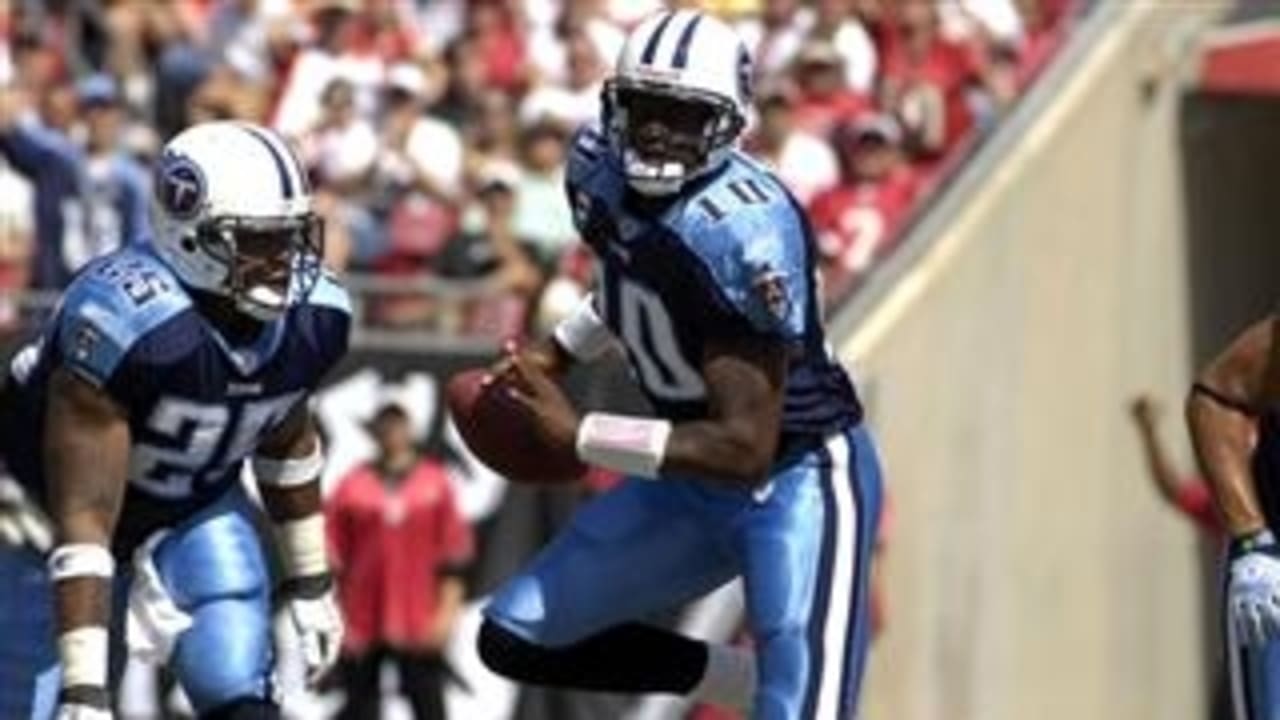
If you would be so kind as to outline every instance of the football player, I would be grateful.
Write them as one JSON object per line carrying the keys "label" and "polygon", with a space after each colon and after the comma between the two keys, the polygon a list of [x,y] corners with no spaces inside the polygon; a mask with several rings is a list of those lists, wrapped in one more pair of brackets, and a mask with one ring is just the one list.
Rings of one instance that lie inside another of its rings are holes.
{"label": "football player", "polygon": [[1252,720],[1270,720],[1280,717],[1280,547],[1274,534],[1280,527],[1280,341],[1280,321],[1273,316],[1257,322],[1242,333],[1198,375],[1186,403],[1187,420],[1198,459],[1211,487],[1228,540],[1224,621],[1231,700],[1237,717]]}
{"label": "football player", "polygon": [[[579,511],[569,527],[493,596],[477,643],[483,660],[497,672],[524,682],[615,692],[665,692],[743,709],[759,720],[834,720],[852,717],[868,641],[867,588],[882,487],[878,462],[853,385],[825,342],[815,271],[817,252],[803,212],[774,175],[735,149],[750,104],[750,56],[733,30],[711,15],[683,9],[648,18],[630,34],[605,89],[601,123],[580,129],[572,143],[566,189],[579,231],[603,267],[596,291],[546,339],[506,352],[493,374],[531,414],[544,440],[592,465],[624,473],[626,480]],[[576,412],[553,380],[573,363],[592,361],[617,339],[655,410],[650,417]],[[642,622],[647,615],[692,600],[737,577],[743,577],[755,654],[691,639]]]}
{"label": "football player", "polygon": [[58,720],[97,720],[111,717],[111,689],[120,671],[124,644],[171,668],[201,718],[277,718],[270,625],[270,585],[266,560],[253,523],[255,509],[238,478],[248,460],[279,541],[285,572],[283,591],[313,679],[336,659],[342,628],[331,594],[318,478],[324,459],[307,400],[322,377],[345,353],[350,320],[347,294],[321,266],[321,229],[302,168],[277,134],[248,123],[218,122],[191,127],[165,145],[154,172],[154,238],[92,261],[71,283],[38,341],[15,357],[5,382],[1,436],[8,468],[48,511],[56,536],[47,563],[52,598],[28,597],[26,603],[46,603],[55,613],[46,641],[61,680],[0,674],[0,703],[11,718],[16,703],[36,696],[24,716],[47,720],[55,705]]}

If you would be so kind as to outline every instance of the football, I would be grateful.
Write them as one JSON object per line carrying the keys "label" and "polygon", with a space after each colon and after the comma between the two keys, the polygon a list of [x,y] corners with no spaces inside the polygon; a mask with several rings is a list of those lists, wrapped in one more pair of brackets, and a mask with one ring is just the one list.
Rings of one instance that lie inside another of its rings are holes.
{"label": "football", "polygon": [[506,382],[501,380],[485,387],[483,380],[488,373],[486,368],[475,368],[453,375],[446,388],[446,400],[453,419],[468,448],[488,467],[512,481],[531,484],[563,484],[577,481],[585,475],[587,468],[575,454],[547,445],[537,433],[526,410],[506,394]]}

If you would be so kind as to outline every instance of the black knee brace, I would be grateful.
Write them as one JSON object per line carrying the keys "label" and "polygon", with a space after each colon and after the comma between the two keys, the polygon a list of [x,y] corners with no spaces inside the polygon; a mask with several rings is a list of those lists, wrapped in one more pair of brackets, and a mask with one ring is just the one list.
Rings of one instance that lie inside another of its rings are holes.
{"label": "black knee brace", "polygon": [[481,627],[477,642],[478,652],[485,665],[498,674],[524,683],[610,692],[648,692],[687,693],[700,681],[706,665],[707,651],[702,643],[659,628],[635,623],[613,627],[568,646],[551,648],[529,642],[487,618]]}
{"label": "black knee brace", "polygon": [[236,699],[222,705],[200,716],[201,720],[280,720],[281,716],[280,708],[272,701],[259,698],[244,697]]}

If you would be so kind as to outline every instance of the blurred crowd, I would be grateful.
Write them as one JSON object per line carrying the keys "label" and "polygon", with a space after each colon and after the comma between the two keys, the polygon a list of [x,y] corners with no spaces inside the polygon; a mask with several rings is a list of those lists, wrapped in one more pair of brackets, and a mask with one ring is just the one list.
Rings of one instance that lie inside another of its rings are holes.
{"label": "blurred crowd", "polygon": [[574,127],[597,116],[600,86],[630,26],[665,5],[704,7],[734,21],[756,58],[755,109],[745,148],[774,167],[812,215],[829,297],[844,294],[893,244],[904,225],[973,139],[992,126],[1058,47],[1073,0],[363,0],[0,0],[0,329],[22,320],[7,290],[58,289],[87,258],[147,232],[148,163],[165,139],[192,122],[218,118],[248,118],[274,127],[291,141],[310,173],[325,222],[329,263],[350,273],[364,322],[374,326],[509,335],[558,315],[591,273],[560,190],[567,142]]}

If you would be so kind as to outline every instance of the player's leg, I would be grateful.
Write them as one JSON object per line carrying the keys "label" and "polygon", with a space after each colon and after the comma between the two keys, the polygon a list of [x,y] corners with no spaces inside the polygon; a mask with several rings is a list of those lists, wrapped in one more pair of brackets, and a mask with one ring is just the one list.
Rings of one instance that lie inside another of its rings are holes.
{"label": "player's leg", "polygon": [[1239,641],[1234,623],[1230,619],[1224,605],[1223,615],[1225,623],[1224,639],[1233,715],[1236,720],[1280,720],[1280,642],[1274,641],[1263,648],[1250,648]]}
{"label": "player's leg", "polygon": [[759,720],[841,720],[852,717],[869,637],[868,591],[871,555],[881,499],[879,467],[869,435],[861,429],[832,437],[821,450],[815,451],[774,478],[772,491],[739,534],[738,541],[743,560],[749,624],[756,640],[759,676],[753,717]]}
{"label": "player's leg", "polygon": [[479,640],[480,657],[495,671],[523,682],[617,692],[689,692],[701,681],[709,659],[706,645],[659,628],[634,622],[656,611],[675,607],[728,581],[738,571],[729,552],[718,539],[724,535],[695,512],[682,488],[674,483],[629,480],[581,509],[571,523],[527,568],[500,588],[487,608]]}
{"label": "player's leg", "polygon": [[177,638],[169,663],[197,713],[203,718],[238,720],[279,718],[279,711],[274,699],[268,571],[260,542],[251,519],[252,508],[238,488],[194,518],[176,527],[155,550],[155,563],[164,584],[176,605],[191,617],[192,625]]}

